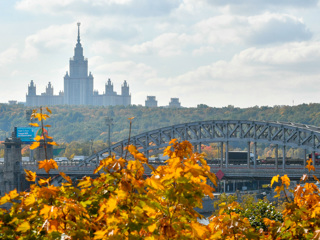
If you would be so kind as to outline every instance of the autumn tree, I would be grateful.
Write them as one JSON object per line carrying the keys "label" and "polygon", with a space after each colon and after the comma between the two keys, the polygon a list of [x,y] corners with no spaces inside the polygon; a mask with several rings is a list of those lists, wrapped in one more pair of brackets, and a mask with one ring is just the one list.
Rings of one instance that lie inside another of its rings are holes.
{"label": "autumn tree", "polygon": [[[36,172],[25,170],[26,179],[33,183],[28,191],[18,192],[14,190],[6,194],[0,200],[0,204],[12,204],[9,210],[0,209],[0,239],[145,239],[149,240],[160,239],[320,239],[320,194],[318,186],[311,182],[308,175],[303,175],[301,184],[294,189],[294,199],[287,198],[287,202],[280,218],[275,217],[274,208],[265,202],[258,202],[250,207],[250,211],[246,211],[245,206],[233,201],[229,203],[220,202],[219,207],[219,212],[209,218],[209,225],[199,224],[198,219],[204,217],[193,209],[202,207],[202,199],[206,196],[213,197],[213,189],[208,183],[216,184],[216,179],[202,154],[194,153],[191,145],[188,141],[179,142],[173,138],[164,152],[170,158],[162,165],[156,168],[148,163],[148,159],[133,146],[129,145],[126,149],[126,154],[124,158],[111,156],[100,161],[99,165],[94,172],[94,177],[85,176],[80,180],[75,182],[63,172],[59,172],[58,166],[54,160],[48,159],[39,162],[39,168],[45,170],[49,175],[45,178],[37,176]],[[278,197],[282,193],[287,197],[290,181],[287,175],[279,176],[272,178],[271,185],[275,182],[280,182],[275,188]],[[42,134],[30,148],[38,147],[40,143],[55,144],[43,130]],[[41,122],[40,127],[44,128],[43,120],[49,117],[50,111],[43,113],[41,108],[39,112],[33,111],[33,116]],[[64,180],[60,186],[53,185],[52,179],[59,176]],[[310,159],[307,166],[310,172],[315,170]],[[314,176],[315,181],[320,181]]]}

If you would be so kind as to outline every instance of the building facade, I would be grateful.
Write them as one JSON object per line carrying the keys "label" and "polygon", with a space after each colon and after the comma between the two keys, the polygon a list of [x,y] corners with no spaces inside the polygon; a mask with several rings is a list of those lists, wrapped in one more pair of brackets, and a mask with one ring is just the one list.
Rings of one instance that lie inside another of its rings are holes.
{"label": "building facade", "polygon": [[147,96],[147,100],[145,102],[145,106],[148,107],[157,107],[157,101],[155,96]]}
{"label": "building facade", "polygon": [[179,98],[171,98],[170,102],[169,103],[169,108],[180,108],[181,107],[181,103],[179,102]]}
{"label": "building facade", "polygon": [[121,93],[119,96],[113,89],[113,85],[109,79],[105,86],[105,92],[99,96],[99,91],[94,91],[94,79],[92,74],[88,70],[88,61],[83,54],[83,48],[80,41],[80,23],[78,23],[78,33],[76,46],[74,49],[74,55],[69,62],[69,72],[67,71],[64,77],[64,91],[59,93],[59,95],[54,95],[53,87],[50,82],[46,88],[46,92],[39,95],[36,92],[36,86],[32,79],[28,88],[28,92],[26,95],[26,106],[55,105],[60,105],[64,104],[69,105],[84,105],[107,106],[123,105],[126,106],[131,105],[131,95],[129,91],[129,86],[126,80],[124,82],[121,89]]}

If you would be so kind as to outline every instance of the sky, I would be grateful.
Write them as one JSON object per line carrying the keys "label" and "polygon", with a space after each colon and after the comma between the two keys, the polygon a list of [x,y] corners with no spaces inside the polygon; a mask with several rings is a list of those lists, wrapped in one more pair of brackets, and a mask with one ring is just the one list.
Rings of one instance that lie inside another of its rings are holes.
{"label": "sky", "polygon": [[243,108],[257,106],[294,105],[319,102],[320,83],[320,1],[314,0],[136,0],[0,0],[0,90],[0,102],[11,100],[25,101],[28,84],[33,80],[37,87],[37,94],[44,92],[48,82],[52,83],[56,95],[63,89],[63,77],[69,69],[69,60],[73,55],[77,37],[77,22],[81,22],[81,42],[84,49],[84,56],[88,58],[89,70],[94,78],[94,88],[102,95],[106,81],[110,78],[114,85],[114,90],[120,93],[123,81],[127,79],[132,97],[132,104],[144,106],[147,96],[156,96],[159,106],[166,106],[172,97],[178,97],[183,107],[195,107],[199,104],[205,104],[212,107],[222,107],[230,105]]}

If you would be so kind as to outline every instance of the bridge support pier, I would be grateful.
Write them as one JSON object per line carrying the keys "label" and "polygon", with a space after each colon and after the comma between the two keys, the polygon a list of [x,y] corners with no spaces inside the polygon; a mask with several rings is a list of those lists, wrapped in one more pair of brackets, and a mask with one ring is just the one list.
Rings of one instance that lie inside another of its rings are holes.
{"label": "bridge support pier", "polygon": [[248,148],[247,146],[248,151],[247,158],[247,167],[249,170],[250,166],[250,142],[248,142],[247,144]]}
{"label": "bridge support pier", "polygon": [[224,167],[223,166],[223,142],[220,142],[220,156],[221,154],[220,159],[220,168]]}
{"label": "bridge support pier", "polygon": [[312,151],[312,163],[315,168],[315,151]]}
{"label": "bridge support pier", "polygon": [[283,156],[282,164],[282,168],[284,171],[285,167],[286,153],[286,147],[284,144],[283,149],[283,154],[282,158]]}
{"label": "bridge support pier", "polygon": [[230,142],[226,141],[226,148],[225,152],[226,160],[226,168],[228,168],[229,160],[228,153],[229,149],[228,151],[229,147],[229,143]]}
{"label": "bridge support pier", "polygon": [[47,145],[45,146],[43,141],[42,140],[39,147],[35,149],[36,156],[36,160],[38,161],[42,161],[46,159],[53,159],[53,146],[49,144],[45,144]]}
{"label": "bridge support pier", "polygon": [[18,192],[21,191],[21,182],[22,178],[21,177],[22,165],[21,144],[22,144],[20,138],[16,138],[14,133],[13,133],[11,138],[7,138],[3,144],[5,145],[4,154],[4,165],[3,170],[1,174],[1,181],[0,183],[1,195],[5,195],[3,194],[13,190],[17,189]]}
{"label": "bridge support pier", "polygon": [[278,170],[278,144],[276,144],[275,151],[275,160],[276,170]]}
{"label": "bridge support pier", "polygon": [[257,142],[254,142],[254,169],[256,169],[257,154]]}
{"label": "bridge support pier", "polygon": [[305,148],[304,153],[304,159],[303,166],[305,167],[306,166],[307,156],[307,151]]}

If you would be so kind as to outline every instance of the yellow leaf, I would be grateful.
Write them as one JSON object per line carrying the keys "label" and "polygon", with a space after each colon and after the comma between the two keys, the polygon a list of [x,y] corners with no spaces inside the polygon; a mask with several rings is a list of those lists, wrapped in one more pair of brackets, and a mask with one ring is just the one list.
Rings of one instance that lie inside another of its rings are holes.
{"label": "yellow leaf", "polygon": [[39,194],[40,198],[41,196],[47,199],[54,197],[56,197],[57,196],[59,192],[59,188],[52,185],[49,185],[44,187],[44,186],[39,189]]}
{"label": "yellow leaf", "polygon": [[52,112],[47,106],[46,109],[51,115],[52,113]]}
{"label": "yellow leaf", "polygon": [[77,186],[79,187],[86,188],[91,186],[92,184],[92,180],[91,178],[86,176],[85,178],[84,176],[84,178],[80,180]]}
{"label": "yellow leaf", "polygon": [[101,230],[97,231],[93,234],[95,234],[94,239],[102,239],[107,235],[108,231],[109,230],[106,230],[102,231],[104,230]]}
{"label": "yellow leaf", "polygon": [[304,189],[299,183],[295,189],[296,195],[298,196],[302,196],[304,192]]}
{"label": "yellow leaf", "polygon": [[11,200],[14,199],[19,196],[19,194],[15,188],[14,190],[13,190],[9,192],[9,196]]}
{"label": "yellow leaf", "polygon": [[[50,145],[60,146],[56,143],[56,142],[46,142]],[[48,136],[47,135],[47,137],[48,137]]]}
{"label": "yellow leaf", "polygon": [[107,202],[107,211],[110,212],[111,212],[116,208],[117,204],[117,200],[115,198],[111,197],[110,197]]}
{"label": "yellow leaf", "polygon": [[30,147],[31,150],[38,148],[40,146],[40,142],[33,142],[31,146]]}
{"label": "yellow leaf", "polygon": [[277,198],[275,197],[280,197],[281,190],[282,191],[284,191],[284,187],[282,184],[281,186],[277,186],[274,191],[274,192],[278,193],[273,197]]}
{"label": "yellow leaf", "polygon": [[127,119],[130,120],[130,121],[134,119],[136,117],[132,117]]}
{"label": "yellow leaf", "polygon": [[28,206],[33,204],[37,201],[36,200],[33,194],[30,194],[29,196],[25,198],[24,202],[26,206]]}
{"label": "yellow leaf", "polygon": [[46,125],[43,127],[51,127],[51,125]]}
{"label": "yellow leaf", "polygon": [[51,169],[58,169],[58,166],[56,162],[52,159],[48,160],[39,161],[39,169],[42,169],[43,168],[48,174]]}
{"label": "yellow leaf", "polygon": [[104,167],[103,163],[102,165],[101,163],[101,161],[99,165],[96,169],[95,169],[93,173],[95,174],[100,171],[102,167]]}
{"label": "yellow leaf", "polygon": [[39,122],[43,119],[42,116],[42,114],[38,113],[34,113],[34,118],[37,118]]}
{"label": "yellow leaf", "polygon": [[217,179],[214,173],[208,172],[206,172],[206,175],[216,187],[217,185],[216,179]]}
{"label": "yellow leaf", "polygon": [[33,183],[36,179],[36,172],[34,172],[24,169],[24,170],[26,173],[26,180],[29,181],[33,181]]}
{"label": "yellow leaf", "polygon": [[21,232],[26,232],[30,229],[30,225],[28,221],[26,221],[22,223],[17,227],[16,231]]}
{"label": "yellow leaf", "polygon": [[196,238],[200,238],[200,240],[206,231],[207,230],[206,227],[196,222],[191,222],[191,225],[193,233]]}
{"label": "yellow leaf", "polygon": [[47,178],[49,179],[42,179],[44,178],[39,179],[38,184],[42,186],[45,185],[49,184],[51,180],[51,177]]}
{"label": "yellow leaf", "polygon": [[272,180],[271,181],[271,188],[274,182],[278,182],[279,176],[278,174],[277,176],[273,176]]}
{"label": "yellow leaf", "polygon": [[290,180],[287,175],[286,173],[285,175],[281,177],[282,183],[282,184],[286,185],[287,188],[287,190],[290,185]]}
{"label": "yellow leaf", "polygon": [[72,182],[71,178],[64,173],[65,172],[60,172],[60,175],[71,184],[72,184]]}
{"label": "yellow leaf", "polygon": [[40,211],[40,215],[42,215],[45,217],[43,218],[48,218],[50,216],[50,212],[51,213],[53,208],[51,207],[53,206],[51,206],[44,204],[42,209]]}
{"label": "yellow leaf", "polygon": [[146,204],[147,205],[144,205],[142,209],[145,211],[148,216],[149,216],[155,213],[157,211],[153,208],[155,207],[151,207]]}
{"label": "yellow leaf", "polygon": [[55,220],[49,220],[49,229],[48,231],[49,233],[53,231],[58,231],[58,228],[59,224],[58,220],[54,219]]}
{"label": "yellow leaf", "polygon": [[1,197],[0,201],[0,205],[2,205],[10,201],[10,198],[8,194],[5,194],[5,196]]}
{"label": "yellow leaf", "polygon": [[28,124],[35,127],[39,127],[39,124],[37,123],[30,123]]}
{"label": "yellow leaf", "polygon": [[153,178],[149,178],[147,179],[146,180],[146,184],[155,189],[158,190],[158,189],[163,190],[164,188],[164,187],[158,179]]}
{"label": "yellow leaf", "polygon": [[40,136],[38,135],[33,139],[38,142],[38,141],[43,140],[43,136]]}
{"label": "yellow leaf", "polygon": [[311,169],[313,171],[315,171],[315,167],[312,165],[308,164],[305,168],[307,168],[310,173]]}
{"label": "yellow leaf", "polygon": [[150,231],[151,233],[154,232],[154,231],[157,227],[157,223],[155,223],[153,224],[148,226],[149,233]]}

